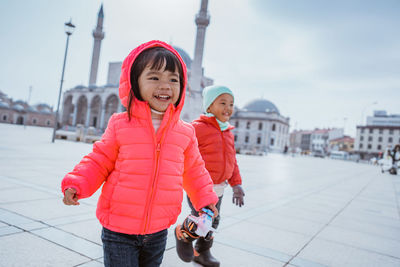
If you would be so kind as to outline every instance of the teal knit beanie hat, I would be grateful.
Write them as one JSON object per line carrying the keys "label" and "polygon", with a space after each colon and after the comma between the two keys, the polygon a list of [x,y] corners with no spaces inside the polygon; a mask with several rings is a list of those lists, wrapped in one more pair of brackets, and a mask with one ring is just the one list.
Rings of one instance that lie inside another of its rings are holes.
{"label": "teal knit beanie hat", "polygon": [[203,95],[203,104],[204,112],[207,112],[208,107],[213,103],[216,98],[222,94],[226,94],[225,93],[229,94],[234,98],[233,92],[228,88],[224,86],[216,85],[212,85],[214,86],[209,86],[204,88],[202,95]]}

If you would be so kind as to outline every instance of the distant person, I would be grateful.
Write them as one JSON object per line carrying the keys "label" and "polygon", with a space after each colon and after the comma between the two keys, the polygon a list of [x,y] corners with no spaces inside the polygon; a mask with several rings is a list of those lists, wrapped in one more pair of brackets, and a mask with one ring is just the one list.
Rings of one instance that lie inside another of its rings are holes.
{"label": "distant person", "polygon": [[391,152],[392,163],[393,165],[397,163],[400,159],[400,144],[399,144],[395,145],[395,146]]}
{"label": "distant person", "polygon": [[127,108],[126,112],[113,114],[100,141],[96,142],[91,153],[84,157],[74,170],[66,175],[62,182],[63,200],[66,205],[79,205],[78,199],[89,197],[103,184],[102,192],[99,198],[96,215],[103,227],[102,236],[105,266],[157,266],[161,264],[167,241],[167,229],[176,222],[180,211],[184,188],[197,211],[206,206],[218,216],[218,211],[215,205],[219,200],[213,189],[212,181],[199,152],[194,127],[179,118],[184,103],[185,89],[187,84],[186,67],[178,53],[169,45],[160,41],[150,41],[139,46],[132,51],[123,62],[119,88],[119,94],[122,104]]}
{"label": "distant person", "polygon": [[[241,185],[242,181],[237,162],[234,143],[234,137],[231,131],[234,127],[229,124],[229,120],[233,113],[234,101],[234,97],[232,91],[228,88],[224,86],[211,86],[205,88],[203,92],[203,108],[206,113],[192,122],[196,132],[200,152],[214,183],[214,189],[218,196],[219,200],[216,206],[219,212],[225,188],[228,184],[232,187],[233,193],[233,203],[240,207],[244,206],[244,191]],[[197,239],[194,250],[192,244],[185,239],[180,230],[180,224],[176,229],[177,248],[178,254],[181,259],[188,262],[192,260],[204,266],[220,266],[220,262],[210,254],[210,250],[213,244],[213,237],[207,239],[202,237]],[[197,212],[193,205],[193,202],[189,195],[188,202],[192,210],[192,215],[197,216]],[[217,229],[220,219],[219,214],[214,220],[212,226]]]}

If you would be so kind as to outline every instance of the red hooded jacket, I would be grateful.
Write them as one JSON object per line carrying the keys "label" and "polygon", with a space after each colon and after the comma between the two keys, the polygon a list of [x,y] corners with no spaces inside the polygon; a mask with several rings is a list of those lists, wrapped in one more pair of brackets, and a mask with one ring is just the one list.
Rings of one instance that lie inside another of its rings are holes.
{"label": "red hooded jacket", "polygon": [[192,124],[196,131],[196,136],[198,140],[200,152],[205,163],[206,167],[210,174],[214,183],[215,184],[219,184],[228,179],[229,184],[233,186],[242,184],[242,181],[237,163],[234,142],[234,137],[231,131],[234,127],[230,126],[227,130],[221,131],[218,123],[215,117],[208,117],[202,114],[198,119],[193,121]]}
{"label": "red hooded jacket", "polygon": [[[212,181],[199,152],[194,129],[190,124],[184,122],[179,118],[184,102],[185,90],[183,90],[181,101],[176,108],[172,103],[166,111],[159,129],[156,133],[152,123],[150,107],[148,103],[134,99],[131,109],[131,118],[129,122],[127,112],[115,114],[110,118],[107,128],[101,140],[95,143],[92,152],[83,158],[73,171],[67,174],[62,182],[62,191],[70,187],[75,188],[79,198],[85,198],[90,196],[102,185],[102,192],[99,198],[96,213],[98,219],[103,226],[113,231],[129,234],[150,234],[166,229],[175,223],[180,212],[184,188],[197,210],[203,207],[218,201],[218,197],[213,191]],[[157,46],[166,48],[177,56],[184,70],[185,87],[187,81],[185,64],[177,52],[169,45],[160,41],[151,41],[140,46],[133,50],[123,62],[119,89],[119,93],[122,104],[126,106],[131,85],[130,80],[131,66],[139,54],[146,49]]]}

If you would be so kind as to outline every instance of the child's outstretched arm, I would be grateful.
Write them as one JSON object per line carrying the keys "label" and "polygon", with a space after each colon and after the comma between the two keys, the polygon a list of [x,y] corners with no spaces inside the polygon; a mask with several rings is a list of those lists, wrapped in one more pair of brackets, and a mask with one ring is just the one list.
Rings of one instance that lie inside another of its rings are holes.
{"label": "child's outstretched arm", "polygon": [[232,202],[238,206],[240,207],[244,205],[244,198],[245,194],[243,189],[241,185],[242,183],[241,175],[240,174],[239,169],[236,158],[235,156],[235,165],[234,170],[232,176],[228,181],[231,186],[233,191],[233,195]]}
{"label": "child's outstretched arm", "polygon": [[218,201],[218,198],[213,189],[213,183],[211,178],[208,172],[205,167],[205,164],[202,158],[198,148],[198,144],[197,139],[194,132],[193,133],[191,142],[185,152],[184,172],[183,179],[183,186],[191,201],[195,209],[198,211],[202,208],[207,206],[215,212],[216,210],[215,205]]}
{"label": "child's outstretched arm", "polygon": [[[110,119],[107,128],[100,141],[96,142],[93,146],[93,150],[81,160],[79,164],[75,166],[74,170],[65,176],[62,182],[62,192],[65,193],[65,197],[68,197],[67,204],[64,197],[64,203],[68,205],[76,205],[78,199],[89,197],[98,189],[108,176],[110,172],[114,169],[114,165],[118,154],[119,146],[115,136],[115,129],[116,119],[114,114]],[[68,189],[74,189],[72,190],[65,191]]]}

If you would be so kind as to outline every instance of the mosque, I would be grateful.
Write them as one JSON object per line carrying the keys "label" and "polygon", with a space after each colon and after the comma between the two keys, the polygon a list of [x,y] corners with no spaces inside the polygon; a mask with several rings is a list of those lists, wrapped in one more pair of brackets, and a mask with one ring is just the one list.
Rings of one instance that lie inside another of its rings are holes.
{"label": "mosque", "polygon": [[[103,26],[104,14],[102,5],[98,13],[97,24],[93,32],[94,41],[88,86],[80,85],[66,91],[63,95],[62,110],[60,119],[62,127],[56,133],[56,138],[93,142],[99,139],[104,130],[111,115],[116,112],[121,112],[125,110],[118,97],[118,88],[122,62],[110,62],[108,68],[107,83],[101,87],[96,84],[101,44],[104,37]],[[289,140],[288,130],[289,126],[289,119],[281,116],[275,105],[267,100],[259,99],[247,104],[243,109],[235,108],[236,112],[232,117],[231,123],[237,127],[234,131],[237,150],[248,153],[272,151],[283,151]],[[202,94],[203,88],[213,84],[213,80],[205,76],[202,63],[206,29],[210,21],[210,17],[207,11],[208,0],[201,0],[200,10],[195,19],[197,30],[193,60],[183,49],[174,46],[187,66],[189,83],[187,87],[185,103],[181,115],[182,119],[189,122],[197,118],[202,112]]]}
{"label": "mosque", "polygon": [[[88,86],[80,85],[66,91],[63,95],[62,111],[61,120],[62,129],[57,131],[57,138],[68,139],[68,135],[75,139],[72,132],[78,127],[85,131],[90,128],[91,134],[100,135],[104,130],[111,115],[116,112],[121,112],[125,110],[119,100],[118,93],[119,79],[121,70],[122,62],[113,62],[109,63],[107,82],[103,87],[96,84],[101,42],[104,38],[103,25],[104,15],[103,6],[101,6],[98,14],[96,27],[93,32],[94,41],[91,66]],[[189,83],[187,89],[185,105],[182,111],[182,119],[186,121],[191,121],[198,117],[202,110],[202,92],[203,88],[213,84],[213,80],[203,75],[202,61],[206,28],[210,20],[207,10],[208,0],[202,0],[200,10],[195,19],[197,30],[194,59],[192,60],[188,54],[182,49],[178,47],[174,47],[182,57],[187,66]]]}

